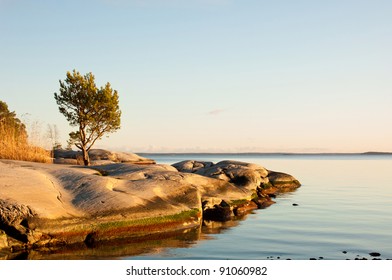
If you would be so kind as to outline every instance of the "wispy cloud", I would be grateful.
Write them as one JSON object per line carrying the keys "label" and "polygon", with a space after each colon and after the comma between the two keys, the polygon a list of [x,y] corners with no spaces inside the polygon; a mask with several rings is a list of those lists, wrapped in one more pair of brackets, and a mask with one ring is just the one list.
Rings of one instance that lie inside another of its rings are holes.
{"label": "wispy cloud", "polygon": [[215,109],[213,110],[208,112],[208,115],[218,115],[226,111],[226,109]]}

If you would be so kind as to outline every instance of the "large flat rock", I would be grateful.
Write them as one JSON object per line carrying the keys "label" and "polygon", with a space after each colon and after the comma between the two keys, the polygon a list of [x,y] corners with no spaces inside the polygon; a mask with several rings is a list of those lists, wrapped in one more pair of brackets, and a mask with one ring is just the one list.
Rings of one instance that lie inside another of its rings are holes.
{"label": "large flat rock", "polygon": [[98,240],[114,239],[173,230],[186,229],[201,225],[202,215],[222,220],[221,212],[227,217],[254,208],[257,204],[248,202],[260,195],[265,196],[262,190],[269,186],[276,189],[281,185],[287,188],[296,178],[283,173],[273,173],[270,182],[269,173],[265,168],[254,164],[230,161],[221,162],[217,164],[192,161],[178,163],[173,166],[156,164],[150,165],[143,165],[128,163],[114,163],[85,167],[73,165],[45,164],[5,160],[0,160],[0,248],[17,248],[49,246],[82,242],[91,244]]}

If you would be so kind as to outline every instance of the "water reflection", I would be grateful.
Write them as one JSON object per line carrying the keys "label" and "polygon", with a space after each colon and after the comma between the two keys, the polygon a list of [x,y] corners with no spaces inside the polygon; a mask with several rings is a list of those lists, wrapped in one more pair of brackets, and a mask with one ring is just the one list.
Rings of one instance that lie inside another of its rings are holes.
{"label": "water reflection", "polygon": [[152,256],[165,254],[165,250],[177,248],[188,248],[203,240],[209,240],[214,239],[213,234],[221,234],[233,227],[238,226],[241,220],[245,219],[245,216],[231,221],[223,222],[203,221],[203,224],[199,227],[183,231],[166,232],[137,238],[124,239],[115,241],[99,242],[95,243],[93,247],[89,247],[85,244],[55,248],[42,248],[38,249],[12,253],[0,252],[0,259],[7,260],[74,260],[113,259],[130,258],[141,255],[145,255]]}
{"label": "water reflection", "polygon": [[10,254],[4,257],[6,259],[33,259],[37,260],[52,259],[70,260],[87,259],[115,259],[127,256],[132,256],[144,254],[159,254],[167,248],[185,248],[191,246],[194,242],[200,238],[201,231],[200,228],[195,228],[190,230],[184,231],[167,232],[143,237],[104,242],[96,242],[92,248],[88,248],[86,244],[79,244],[74,246],[70,246],[58,248],[50,248],[35,250],[31,250],[16,254]]}

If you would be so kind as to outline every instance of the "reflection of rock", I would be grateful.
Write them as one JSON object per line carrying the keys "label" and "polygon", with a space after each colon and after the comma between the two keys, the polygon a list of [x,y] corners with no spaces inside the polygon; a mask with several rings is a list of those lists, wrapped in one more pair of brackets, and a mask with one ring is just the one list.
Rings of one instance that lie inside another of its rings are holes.
{"label": "reflection of rock", "polygon": [[245,216],[241,216],[243,217],[236,218],[228,221],[219,221],[203,220],[202,226],[202,230],[201,228],[203,234],[218,234],[223,233],[228,229],[232,227],[238,226],[242,218],[243,220]]}
{"label": "reflection of rock", "polygon": [[28,259],[39,260],[43,259],[50,260],[61,260],[68,259],[79,260],[84,259],[88,260],[97,259],[108,259],[117,258],[125,256],[129,257],[144,254],[162,254],[168,248],[187,248],[192,246],[192,242],[201,239],[201,231],[200,227],[196,227],[187,230],[173,231],[158,233],[141,237],[136,237],[118,240],[111,240],[98,242],[91,247],[81,244],[53,247],[49,250],[45,248],[38,248],[26,251],[18,252],[11,252],[0,254],[0,259]]}
{"label": "reflection of rock", "polygon": [[[142,236],[177,230],[186,230],[199,226],[203,217],[207,220],[225,221],[241,216],[257,208],[264,208],[273,203],[270,198],[270,194],[286,191],[300,184],[290,175],[268,171],[259,165],[233,161],[223,161],[215,165],[208,162],[185,161],[172,166],[159,164],[147,165],[124,163],[107,164],[88,167],[56,165],[0,160],[0,247],[17,248],[57,247],[60,243],[67,245],[81,243],[93,248],[101,242],[108,242],[118,239],[138,238]],[[97,160],[114,160],[104,151],[98,151]],[[117,159],[126,160],[117,155]],[[185,171],[180,173],[177,169]]]}

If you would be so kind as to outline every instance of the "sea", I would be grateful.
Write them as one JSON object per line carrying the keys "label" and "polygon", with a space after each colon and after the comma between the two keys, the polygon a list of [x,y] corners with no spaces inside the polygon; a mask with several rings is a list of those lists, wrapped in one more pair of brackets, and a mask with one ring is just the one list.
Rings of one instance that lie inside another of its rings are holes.
{"label": "sea", "polygon": [[281,259],[305,260],[314,259],[339,260],[352,259],[392,259],[392,154],[371,154],[144,154],[158,163],[170,164],[189,159],[217,162],[224,160],[235,160],[260,164],[269,170],[285,172],[291,174],[301,182],[302,186],[295,191],[278,196],[275,204],[265,209],[256,210],[240,220],[202,227],[196,234],[168,239],[172,242],[156,242],[155,247],[150,244],[136,254],[120,257],[124,259],[140,259],[144,260],[167,259],[185,259],[198,260],[213,259],[217,260],[236,259]]}
{"label": "sea", "polygon": [[123,240],[119,243],[99,244],[93,247],[81,246],[71,248],[31,251],[18,255],[11,255],[6,258],[23,259],[65,259],[179,260],[307,260],[314,259],[319,260],[392,259],[392,154],[383,154],[371,153],[369,154],[140,154],[144,156],[153,159],[159,164],[171,164],[185,160],[192,160],[210,161],[216,163],[223,160],[234,160],[259,164],[270,170],[288,173],[297,178],[303,184],[296,191],[279,195],[274,199],[276,203],[265,209],[255,210],[240,219],[226,222],[207,222],[198,228],[187,231],[172,232],[146,238]]}

